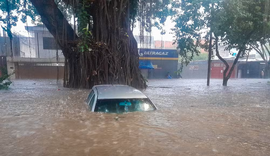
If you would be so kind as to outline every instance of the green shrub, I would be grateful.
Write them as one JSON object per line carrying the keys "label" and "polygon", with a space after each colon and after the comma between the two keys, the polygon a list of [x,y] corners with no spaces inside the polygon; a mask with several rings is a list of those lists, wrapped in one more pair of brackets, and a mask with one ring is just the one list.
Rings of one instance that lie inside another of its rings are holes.
{"label": "green shrub", "polygon": [[1,75],[0,80],[0,90],[4,89],[8,89],[11,84],[12,83],[9,79],[12,74],[8,74],[7,70],[5,68],[1,68],[2,77]]}

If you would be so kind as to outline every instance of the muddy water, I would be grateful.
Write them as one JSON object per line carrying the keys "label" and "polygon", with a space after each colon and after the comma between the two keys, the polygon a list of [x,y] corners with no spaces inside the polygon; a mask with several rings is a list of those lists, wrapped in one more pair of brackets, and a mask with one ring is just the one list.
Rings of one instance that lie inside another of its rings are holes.
{"label": "muddy water", "polygon": [[158,107],[159,111],[151,112],[140,112],[120,115],[112,114],[93,113],[89,112],[84,102],[89,90],[78,90],[62,88],[61,83],[57,85],[55,81],[27,81],[15,81],[10,90],[6,91],[0,91],[0,156],[7,156],[92,156],[162,156],[183,156],[187,155],[194,156],[230,156],[270,156],[270,87],[265,80],[231,80],[228,87],[222,87],[220,80],[213,80],[210,88],[205,86],[205,80],[150,80],[148,89],[144,91]]}

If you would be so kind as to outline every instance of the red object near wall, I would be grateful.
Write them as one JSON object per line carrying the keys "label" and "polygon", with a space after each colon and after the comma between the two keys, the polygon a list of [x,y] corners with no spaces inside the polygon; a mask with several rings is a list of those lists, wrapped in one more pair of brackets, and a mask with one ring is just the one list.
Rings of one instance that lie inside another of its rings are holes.
{"label": "red object near wall", "polygon": [[[224,63],[223,63],[220,61],[213,61],[211,64],[211,78],[216,79],[223,79],[223,73],[225,69],[225,67]],[[237,72],[236,74],[237,69],[237,65],[236,65],[232,73],[230,78],[236,78]],[[228,63],[230,67],[229,71],[230,70],[233,64],[233,62],[228,62]]]}

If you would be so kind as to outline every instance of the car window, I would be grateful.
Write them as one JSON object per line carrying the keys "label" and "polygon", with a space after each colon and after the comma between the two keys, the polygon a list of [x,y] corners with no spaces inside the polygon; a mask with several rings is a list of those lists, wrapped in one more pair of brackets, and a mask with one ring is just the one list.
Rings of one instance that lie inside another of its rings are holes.
{"label": "car window", "polygon": [[92,97],[90,102],[89,105],[90,110],[92,110],[93,105],[95,100],[95,96],[93,94],[93,97]]}
{"label": "car window", "polygon": [[94,93],[93,89],[88,96],[86,101],[87,101],[88,106],[91,99],[94,94]]}
{"label": "car window", "polygon": [[96,106],[94,111],[96,112],[115,113],[122,113],[140,111],[149,111],[154,110],[156,109],[149,99],[145,98],[143,99],[103,99],[97,100]]}

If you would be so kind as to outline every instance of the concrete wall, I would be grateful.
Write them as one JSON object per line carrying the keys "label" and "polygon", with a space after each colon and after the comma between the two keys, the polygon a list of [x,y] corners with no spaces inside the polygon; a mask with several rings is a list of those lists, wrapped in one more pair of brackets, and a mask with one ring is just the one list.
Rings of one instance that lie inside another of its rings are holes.
{"label": "concrete wall", "polygon": [[[35,34],[36,42],[35,40],[36,46],[36,50],[38,58],[56,58],[56,56],[57,50],[53,49],[47,50],[49,49],[44,49],[43,41],[43,37],[49,37],[53,38],[53,36],[47,31],[36,31]],[[58,50],[59,59],[60,58],[64,58],[64,56],[61,50]]]}
{"label": "concrete wall", "polygon": [[58,77],[59,79],[63,79],[64,73],[64,67],[62,66],[55,66],[55,64],[51,63],[35,63],[29,62],[31,63],[16,63],[16,79],[57,79],[57,70],[58,70],[59,77]]}
{"label": "concrete wall", "polygon": [[169,72],[172,77],[175,78],[177,77],[176,73],[177,71],[178,61],[176,60],[151,60],[152,63],[155,68],[156,69],[152,69],[148,71],[148,78],[151,79],[162,79],[166,78],[166,77],[168,73]]}
{"label": "concrete wall", "polygon": [[32,58],[36,58],[37,56],[36,49],[36,45],[35,38],[25,37],[21,37],[20,40],[20,55],[21,57]]}
{"label": "concrete wall", "polygon": [[[31,58],[49,58],[53,59],[56,58],[57,50],[55,49],[44,49],[44,45],[43,38],[45,37],[49,38],[54,39],[52,35],[50,33],[45,26],[32,26],[24,28],[30,33],[28,34],[32,37],[23,38],[20,42],[21,49],[21,53],[22,57]],[[58,54],[59,58],[64,58],[63,54],[61,50],[58,50]],[[56,43],[52,43],[55,44],[56,46]]]}
{"label": "concrete wall", "polygon": [[207,61],[193,61],[195,62],[191,62],[188,66],[184,66],[183,69],[182,73],[181,74],[182,78],[191,79],[206,79],[207,77],[207,70],[208,66]]}
{"label": "concrete wall", "polygon": [[12,57],[7,57],[7,66],[8,72],[9,74],[14,73],[11,77],[11,79],[56,79],[57,77],[57,66],[59,70],[59,78],[63,78],[64,66],[64,59],[60,58],[58,63],[56,59],[48,58],[26,58],[18,57],[10,58]]}
{"label": "concrete wall", "polygon": [[0,56],[7,56],[8,53],[10,53],[10,48],[9,39],[6,37],[0,37]]}
{"label": "concrete wall", "polygon": [[[0,56],[11,56],[10,40],[8,37],[0,37]],[[20,52],[19,37],[14,36],[13,41],[12,39],[13,56],[20,56]]]}

